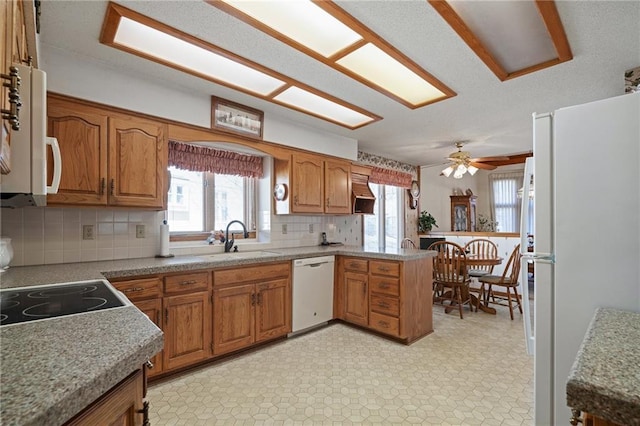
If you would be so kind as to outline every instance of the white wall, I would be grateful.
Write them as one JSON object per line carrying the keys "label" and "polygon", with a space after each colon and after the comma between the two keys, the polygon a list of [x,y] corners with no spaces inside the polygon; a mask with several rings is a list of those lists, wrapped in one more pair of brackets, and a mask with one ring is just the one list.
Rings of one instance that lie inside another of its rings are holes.
{"label": "white wall", "polygon": [[499,167],[493,171],[480,170],[473,176],[466,174],[460,179],[455,179],[451,177],[439,176],[445,165],[421,167],[420,180],[421,193],[419,203],[419,211],[425,210],[432,214],[437,221],[438,227],[433,231],[451,231],[451,219],[450,197],[455,189],[459,189],[463,192],[469,189],[478,197],[476,201],[476,214],[483,214],[488,217],[490,212],[489,189],[489,173],[504,172],[515,170],[524,170],[524,165],[516,165]]}
{"label": "white wall", "polygon": [[[41,67],[47,74],[47,84],[50,91],[144,113],[155,116],[204,127],[211,127],[211,96],[216,93],[198,93],[190,92],[133,74],[127,74],[117,69],[108,67],[101,63],[61,50],[49,48],[41,52]],[[274,114],[265,111],[264,124],[264,139],[276,143],[353,160],[357,160],[357,140],[317,130],[288,121]]]}

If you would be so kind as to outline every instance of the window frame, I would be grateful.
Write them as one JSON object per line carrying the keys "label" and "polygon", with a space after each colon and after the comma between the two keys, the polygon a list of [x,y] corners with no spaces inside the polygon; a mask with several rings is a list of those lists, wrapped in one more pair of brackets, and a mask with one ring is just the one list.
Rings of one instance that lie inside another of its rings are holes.
{"label": "window frame", "polygon": [[[215,228],[215,173],[209,172],[203,172],[203,187],[204,225],[205,231],[170,231],[170,241],[189,241],[206,240],[212,231],[218,231]],[[242,220],[247,226],[249,233],[248,239],[255,239],[257,235],[257,214],[256,207],[258,203],[258,178],[241,177],[243,180],[244,216]],[[234,239],[244,239],[243,234],[235,234]],[[170,184],[167,190],[170,191]],[[169,208],[167,204],[167,212]]]}

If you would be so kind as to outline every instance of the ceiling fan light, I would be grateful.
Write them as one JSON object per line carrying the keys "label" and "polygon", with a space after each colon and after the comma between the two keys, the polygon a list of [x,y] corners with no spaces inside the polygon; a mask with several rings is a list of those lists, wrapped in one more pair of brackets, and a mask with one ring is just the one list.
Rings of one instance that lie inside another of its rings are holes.
{"label": "ceiling fan light", "polygon": [[458,173],[458,172],[462,175],[467,172],[467,167],[463,164],[459,164],[457,167],[456,173]]}
{"label": "ceiling fan light", "polygon": [[445,176],[445,177],[449,177],[453,171],[454,170],[453,166],[448,166],[448,167],[443,170],[442,170],[441,174]]}
{"label": "ceiling fan light", "polygon": [[478,170],[479,169],[471,165],[467,168],[468,173],[473,176]]}

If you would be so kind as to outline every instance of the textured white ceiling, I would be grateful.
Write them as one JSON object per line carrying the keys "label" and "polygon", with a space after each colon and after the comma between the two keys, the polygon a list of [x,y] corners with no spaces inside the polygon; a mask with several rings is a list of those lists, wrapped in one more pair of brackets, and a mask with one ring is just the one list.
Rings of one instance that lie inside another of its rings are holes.
{"label": "textured white ceiling", "polygon": [[465,148],[475,157],[518,153],[531,150],[531,114],[618,95],[624,92],[623,71],[640,65],[640,1],[558,1],[557,6],[575,58],[571,61],[505,82],[500,82],[425,0],[339,1],[339,5],[436,77],[457,93],[456,97],[414,110],[400,104],[201,1],[125,1],[120,4],[231,51],[318,89],[384,117],[381,121],[353,131],[217,85],[100,44],[98,40],[107,3],[101,0],[81,1],[57,1],[42,2],[42,28],[40,40],[43,49],[62,49],[129,71],[143,73],[151,78],[193,90],[224,97],[321,130],[357,139],[360,150],[416,165],[441,164],[450,152],[455,151],[454,141],[470,141]]}

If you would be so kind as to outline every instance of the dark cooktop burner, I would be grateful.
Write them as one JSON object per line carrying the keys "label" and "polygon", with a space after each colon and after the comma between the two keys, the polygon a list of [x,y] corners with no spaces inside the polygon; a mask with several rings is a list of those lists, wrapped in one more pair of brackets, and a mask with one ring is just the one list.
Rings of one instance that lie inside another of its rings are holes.
{"label": "dark cooktop burner", "polygon": [[99,310],[124,306],[125,304],[105,281],[90,281],[84,282],[13,289],[0,290],[0,325],[5,325]]}

